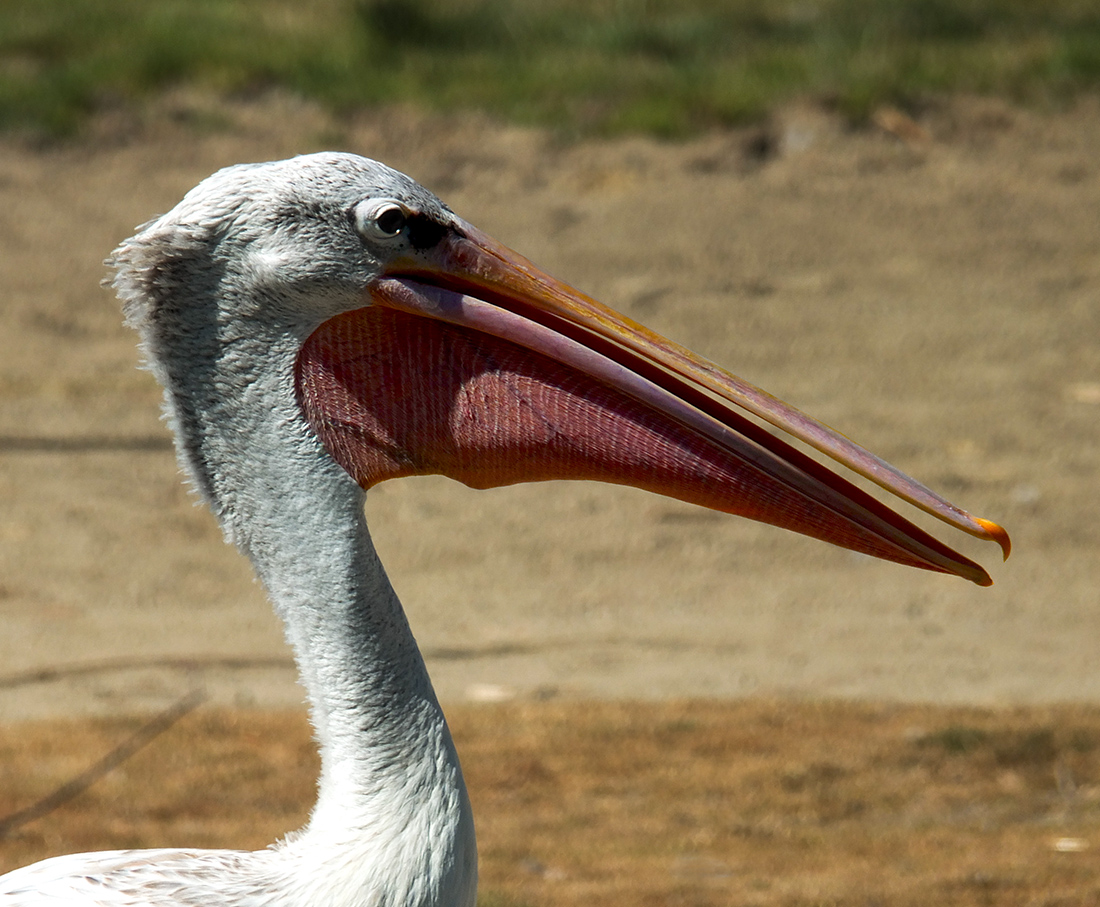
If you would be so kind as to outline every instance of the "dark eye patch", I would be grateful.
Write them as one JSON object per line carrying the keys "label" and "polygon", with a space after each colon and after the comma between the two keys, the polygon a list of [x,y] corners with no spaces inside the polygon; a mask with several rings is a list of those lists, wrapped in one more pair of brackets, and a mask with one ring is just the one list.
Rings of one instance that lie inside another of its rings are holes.
{"label": "dark eye patch", "polygon": [[422,250],[432,248],[440,242],[446,233],[448,228],[424,214],[412,214],[407,219],[405,227],[405,233],[410,243],[415,249]]}

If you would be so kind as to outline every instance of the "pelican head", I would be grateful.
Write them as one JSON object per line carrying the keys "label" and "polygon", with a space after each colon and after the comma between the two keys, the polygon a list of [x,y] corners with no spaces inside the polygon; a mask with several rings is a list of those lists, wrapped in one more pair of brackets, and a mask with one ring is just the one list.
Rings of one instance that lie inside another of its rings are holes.
{"label": "pelican head", "polygon": [[164,310],[185,303],[177,289],[217,301],[218,311],[188,323],[186,342],[226,361],[235,346],[267,342],[292,354],[293,393],[309,427],[334,460],[364,488],[401,475],[441,473],[478,488],[554,478],[594,479],[632,485],[704,506],[760,520],[887,560],[990,583],[987,571],[916,526],[821,462],[791,445],[790,438],[805,443],[900,499],[971,535],[999,542],[1007,558],[1010,541],[1001,526],[970,515],[816,420],[551,277],[453,213],[442,201],[408,177],[374,161],[346,154],[318,154],[282,162],[226,168],[200,184],[172,211],[118,250],[119,286],[130,320],[142,329],[153,368],[171,360],[158,352],[183,329]]}

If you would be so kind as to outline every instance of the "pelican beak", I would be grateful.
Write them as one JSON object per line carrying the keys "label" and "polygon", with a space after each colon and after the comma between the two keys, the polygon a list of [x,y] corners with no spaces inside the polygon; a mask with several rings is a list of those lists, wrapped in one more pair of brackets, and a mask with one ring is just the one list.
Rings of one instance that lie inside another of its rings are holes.
{"label": "pelican beak", "polygon": [[[904,501],[973,536],[997,542],[1007,559],[1011,541],[1000,525],[970,515],[843,436],[778,399],[545,274],[527,260],[463,221],[432,247],[393,263],[368,289],[370,307],[333,319],[308,340],[299,358],[298,391],[311,424],[334,457],[366,487],[384,478],[421,472],[443,472],[477,487],[546,478],[593,478],[634,485],[719,510],[758,519],[881,558],[990,584],[988,573],[748,415],[813,448]],[[432,423],[426,434],[401,413],[417,409],[415,424]],[[396,344],[405,352],[392,358],[378,349]],[[443,409],[427,420],[424,411],[438,405]],[[503,407],[508,418],[488,410]]]}

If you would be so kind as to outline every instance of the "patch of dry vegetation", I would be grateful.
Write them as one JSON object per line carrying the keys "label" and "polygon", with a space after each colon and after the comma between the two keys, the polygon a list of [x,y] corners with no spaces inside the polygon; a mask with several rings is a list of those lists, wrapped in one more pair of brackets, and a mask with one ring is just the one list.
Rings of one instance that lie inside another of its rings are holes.
{"label": "patch of dry vegetation", "polygon": [[[1100,708],[1083,706],[1004,710],[822,703],[708,701],[646,704],[554,702],[455,707],[448,710],[474,802],[482,860],[482,904],[880,904],[1043,905],[1095,903],[1100,897]],[[306,820],[317,766],[303,715],[203,711],[189,717],[76,800],[0,843],[0,869],[66,851],[146,846],[261,847]],[[133,721],[44,722],[0,730],[0,813],[21,809],[77,773],[130,732]]]}

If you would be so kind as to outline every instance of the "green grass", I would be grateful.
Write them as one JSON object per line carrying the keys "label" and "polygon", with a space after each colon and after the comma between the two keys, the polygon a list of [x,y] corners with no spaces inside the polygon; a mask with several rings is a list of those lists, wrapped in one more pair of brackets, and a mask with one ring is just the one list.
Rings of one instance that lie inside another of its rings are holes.
{"label": "green grass", "polygon": [[677,137],[706,127],[755,121],[787,98],[805,96],[830,102],[858,121],[880,103],[913,104],[934,93],[962,90],[1029,100],[1066,98],[1100,86],[1100,5],[1093,0],[613,0],[314,0],[4,0],[0,5],[0,127],[58,136],[73,132],[90,112],[113,105],[137,103],[171,86],[187,85],[222,94],[248,94],[276,86],[315,99],[334,111],[397,101],[441,110],[478,109],[511,120],[580,133],[638,131]]}

